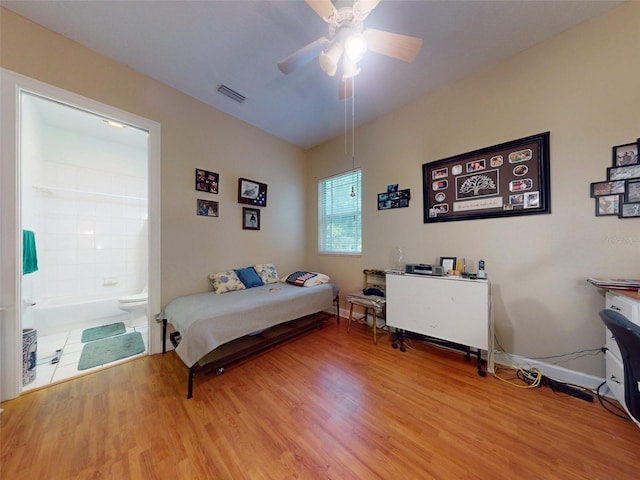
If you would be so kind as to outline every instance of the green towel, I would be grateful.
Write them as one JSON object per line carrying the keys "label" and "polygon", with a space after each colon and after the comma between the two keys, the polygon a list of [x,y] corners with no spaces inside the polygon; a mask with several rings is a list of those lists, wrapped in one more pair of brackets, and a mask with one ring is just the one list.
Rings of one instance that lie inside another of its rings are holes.
{"label": "green towel", "polygon": [[35,237],[34,232],[27,230],[23,230],[23,275],[26,274],[32,273],[38,270]]}

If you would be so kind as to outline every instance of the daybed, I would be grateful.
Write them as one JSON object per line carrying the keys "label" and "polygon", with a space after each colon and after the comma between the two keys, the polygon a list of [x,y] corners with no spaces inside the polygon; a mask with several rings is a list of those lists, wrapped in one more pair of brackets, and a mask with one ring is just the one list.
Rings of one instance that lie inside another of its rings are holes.
{"label": "daybed", "polygon": [[275,268],[272,264],[250,266],[239,270],[223,272],[208,276],[215,291],[179,297],[170,302],[158,317],[163,324],[163,353],[166,353],[167,325],[171,324],[177,330],[170,335],[170,340],[176,348],[176,352],[189,369],[188,390],[187,398],[192,398],[193,378],[198,371],[222,373],[225,365],[315,328],[320,328],[330,314],[316,315],[331,310],[334,302],[336,303],[336,318],[339,323],[338,289],[327,276],[314,272],[295,272],[279,280]]}

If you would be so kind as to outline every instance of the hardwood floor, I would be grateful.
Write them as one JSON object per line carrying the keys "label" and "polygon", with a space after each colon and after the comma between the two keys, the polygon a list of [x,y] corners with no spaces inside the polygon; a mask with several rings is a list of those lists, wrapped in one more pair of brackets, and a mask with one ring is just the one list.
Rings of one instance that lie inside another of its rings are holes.
{"label": "hardwood floor", "polygon": [[187,369],[173,352],[136,360],[22,396],[2,404],[0,477],[4,479],[317,479],[637,479],[640,468],[640,430],[631,422],[614,417],[600,406],[543,388],[521,390],[490,376],[478,377],[474,362],[466,363],[461,355],[418,342],[404,354],[391,348],[387,334],[379,335],[377,347],[363,325],[352,326],[351,333],[331,321],[325,327],[227,369],[223,376],[201,375],[195,377],[194,398],[186,400]]}

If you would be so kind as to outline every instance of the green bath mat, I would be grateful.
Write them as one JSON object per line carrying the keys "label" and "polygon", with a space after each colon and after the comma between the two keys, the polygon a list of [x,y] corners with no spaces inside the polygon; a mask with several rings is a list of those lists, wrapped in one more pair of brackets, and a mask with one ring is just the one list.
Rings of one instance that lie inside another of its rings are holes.
{"label": "green bath mat", "polygon": [[82,333],[81,343],[85,343],[125,333],[126,329],[123,322],[119,322],[112,324],[96,327],[85,329]]}
{"label": "green bath mat", "polygon": [[142,336],[140,332],[133,332],[127,334],[115,336],[87,343],[83,348],[78,366],[78,370],[83,370],[102,365],[122,359],[144,352],[145,348]]}

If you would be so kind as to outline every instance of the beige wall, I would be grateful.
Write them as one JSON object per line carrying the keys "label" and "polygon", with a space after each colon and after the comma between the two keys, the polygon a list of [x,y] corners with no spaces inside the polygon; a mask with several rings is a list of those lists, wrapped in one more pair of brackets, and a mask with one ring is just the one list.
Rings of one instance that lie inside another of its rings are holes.
{"label": "beige wall", "polygon": [[[84,47],[37,25],[5,9],[0,9],[0,63],[2,67],[161,123],[162,200],[161,235],[162,305],[179,295],[209,290],[206,274],[254,263],[274,262],[282,273],[303,267],[305,210],[299,199],[303,196],[306,175],[303,151],[212,108],[192,98],[99,55]],[[268,184],[268,207],[261,209],[261,231],[241,230],[242,205],[237,203],[237,180],[240,176]],[[220,173],[220,195],[197,193],[194,189],[195,167]],[[211,218],[196,216],[196,198],[220,201],[220,218]]]}
{"label": "beige wall", "polygon": [[[313,241],[308,245],[308,264],[339,279],[343,292],[360,289],[363,281],[362,268],[389,268],[392,246],[405,246],[408,262],[438,263],[440,256],[465,257],[476,269],[478,260],[484,258],[492,285],[496,330],[506,351],[528,357],[554,355],[603,346],[604,329],[596,313],[604,304],[603,294],[584,280],[592,275],[634,278],[640,277],[640,221],[594,216],[594,200],[589,197],[590,182],[606,180],[606,167],[611,166],[612,146],[633,142],[640,136],[640,3],[633,2],[584,24],[358,129],[356,135],[356,165],[363,168],[363,256],[355,258],[317,256]],[[423,224],[421,164],[546,131],[551,131],[551,214],[431,224]],[[350,168],[352,162],[345,160],[343,138],[310,151],[309,193],[318,179]],[[376,195],[395,183],[412,191],[410,208],[377,212]],[[599,376],[605,375],[602,354],[561,364],[567,368]],[[317,238],[315,194],[308,194],[308,238]]]}

